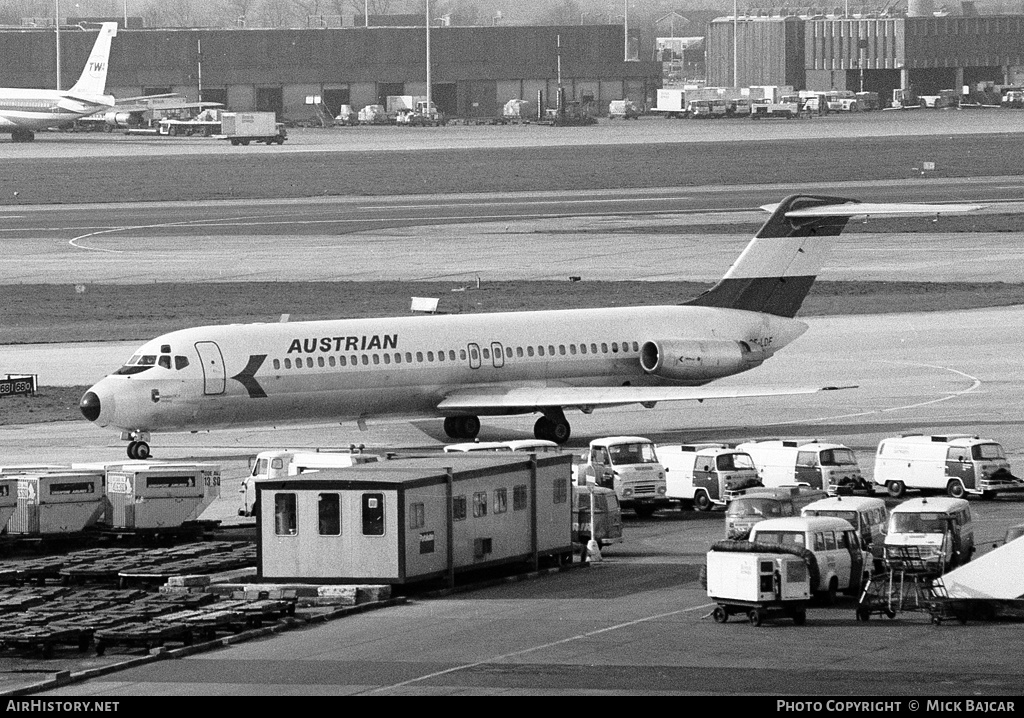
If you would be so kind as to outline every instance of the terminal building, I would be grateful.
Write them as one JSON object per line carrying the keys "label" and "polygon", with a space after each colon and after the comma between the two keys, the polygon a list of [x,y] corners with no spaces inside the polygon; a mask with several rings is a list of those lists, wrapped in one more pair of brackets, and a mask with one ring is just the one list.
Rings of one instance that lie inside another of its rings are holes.
{"label": "terminal building", "polygon": [[[112,44],[106,91],[118,97],[180,92],[189,99],[219,102],[234,111],[276,111],[281,120],[303,120],[315,115],[306,98],[319,97],[334,115],[343,103],[358,109],[370,104],[383,104],[388,95],[427,95],[427,31],[421,27],[360,27],[297,29],[121,29]],[[649,106],[661,81],[661,63],[627,58],[622,25],[550,26],[432,27],[429,32],[431,97],[439,110],[452,117],[497,117],[508,99],[536,100],[540,91],[545,105],[553,108],[559,85],[567,98],[588,105],[595,114],[605,114],[611,100],[628,99]],[[51,29],[0,29],[0,86],[54,88],[57,75],[56,33]],[[67,27],[59,33],[62,86],[67,89],[78,78],[96,35]],[[638,35],[629,39],[631,48],[638,44]]]}
{"label": "terminal building", "polygon": [[977,15],[971,2],[963,2],[957,13],[936,12],[932,0],[910,0],[904,13],[848,13],[841,7],[819,12],[812,10],[772,10],[714,19],[707,28],[707,85],[716,86],[792,85],[795,89],[875,91],[883,98],[891,98],[893,89],[910,89],[919,94],[935,94],[944,89],[976,91],[979,85],[1013,85],[1024,81],[1024,15]]}

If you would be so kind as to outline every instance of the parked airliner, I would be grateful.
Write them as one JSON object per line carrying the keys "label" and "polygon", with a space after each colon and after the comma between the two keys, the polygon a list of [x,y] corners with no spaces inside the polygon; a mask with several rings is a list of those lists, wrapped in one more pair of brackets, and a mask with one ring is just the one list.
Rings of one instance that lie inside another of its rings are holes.
{"label": "parked airliner", "polygon": [[826,252],[852,216],[961,213],[980,208],[976,205],[869,204],[837,197],[794,195],[766,209],[773,213],[722,279],[705,293],[680,305],[268,323],[207,326],[171,332],[143,344],[124,365],[89,389],[79,402],[83,416],[101,426],[120,430],[130,458],[149,458],[151,432],[334,422],[390,416],[444,416],[444,431],[454,439],[472,439],[479,433],[481,415],[541,414],[534,427],[535,437],[565,443],[571,435],[565,408],[589,413],[597,408],[637,404],[650,408],[659,402],[810,393],[824,388],[737,388],[706,386],[712,381],[756,368],[806,331],[808,325],[793,318],[816,278]]}
{"label": "parked airliner", "polygon": [[115,105],[114,97],[104,94],[111,41],[117,34],[117,23],[102,23],[102,25],[88,60],[76,84],[68,90],[9,88],[0,88],[0,132],[11,133],[13,142],[29,142],[35,138],[34,131],[68,123],[79,118],[97,113]]}

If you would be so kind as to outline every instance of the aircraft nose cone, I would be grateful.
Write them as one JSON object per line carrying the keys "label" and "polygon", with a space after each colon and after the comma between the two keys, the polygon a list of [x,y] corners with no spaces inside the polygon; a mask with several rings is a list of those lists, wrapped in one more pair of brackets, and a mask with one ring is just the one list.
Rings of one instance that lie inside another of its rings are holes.
{"label": "aircraft nose cone", "polygon": [[84,417],[90,421],[96,421],[100,415],[101,409],[101,402],[99,397],[93,391],[87,391],[80,400],[80,409]]}

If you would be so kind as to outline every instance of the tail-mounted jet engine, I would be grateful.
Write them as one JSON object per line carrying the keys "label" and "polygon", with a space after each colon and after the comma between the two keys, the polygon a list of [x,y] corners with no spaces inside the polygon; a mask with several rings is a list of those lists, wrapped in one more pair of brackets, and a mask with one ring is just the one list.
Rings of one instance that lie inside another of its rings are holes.
{"label": "tail-mounted jet engine", "polygon": [[640,357],[641,366],[645,372],[666,379],[680,381],[704,381],[739,373],[759,366],[768,356],[764,352],[743,341],[710,340],[706,341],[687,340],[646,341],[641,348]]}

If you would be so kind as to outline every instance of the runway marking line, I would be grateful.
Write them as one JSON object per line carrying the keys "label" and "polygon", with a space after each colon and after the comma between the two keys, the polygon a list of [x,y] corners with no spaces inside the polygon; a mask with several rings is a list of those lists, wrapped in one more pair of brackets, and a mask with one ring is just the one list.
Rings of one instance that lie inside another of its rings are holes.
{"label": "runway marking line", "polygon": [[418,682],[442,676],[515,657],[584,639],[594,636],[647,622],[685,613],[708,609],[716,604],[711,603],[650,616],[606,627],[575,636],[570,637],[533,647],[496,656],[483,660],[458,666],[386,686],[379,686],[364,693],[372,693],[402,687]]}

